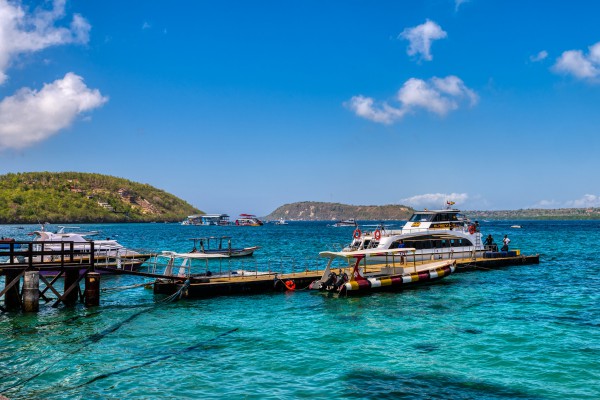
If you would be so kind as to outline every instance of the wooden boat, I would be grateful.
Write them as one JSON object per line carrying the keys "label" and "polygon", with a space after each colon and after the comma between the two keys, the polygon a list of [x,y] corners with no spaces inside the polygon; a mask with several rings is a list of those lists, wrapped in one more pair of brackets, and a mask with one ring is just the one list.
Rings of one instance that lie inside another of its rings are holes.
{"label": "wooden boat", "polygon": [[240,248],[232,248],[231,237],[229,236],[222,236],[220,237],[215,237],[193,238],[189,239],[194,241],[194,246],[190,253],[219,254],[226,255],[230,257],[237,257],[252,256],[255,251],[261,247],[255,246]]}
{"label": "wooden boat", "polygon": [[[329,258],[327,266],[321,278],[310,284],[309,289],[324,291],[340,295],[348,295],[363,294],[381,291],[398,291],[417,286],[433,283],[455,272],[456,266],[456,260],[444,260],[417,264],[414,259],[415,248],[381,250],[373,249],[348,252],[321,252],[319,256]],[[385,263],[378,265],[368,264],[367,259],[372,257],[385,258]],[[333,270],[333,261],[339,258],[345,262],[336,274]],[[413,263],[408,260],[412,254]]]}

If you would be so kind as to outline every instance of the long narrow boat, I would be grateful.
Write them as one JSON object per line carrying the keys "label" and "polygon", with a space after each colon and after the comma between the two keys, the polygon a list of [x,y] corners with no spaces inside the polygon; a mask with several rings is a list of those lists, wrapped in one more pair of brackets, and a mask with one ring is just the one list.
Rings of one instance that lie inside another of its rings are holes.
{"label": "long narrow boat", "polygon": [[[456,266],[456,260],[443,260],[417,264],[414,257],[415,249],[411,248],[381,250],[375,249],[361,250],[349,252],[320,252],[321,257],[330,258],[321,278],[311,283],[310,288],[340,295],[349,295],[362,294],[383,291],[398,291],[417,286],[433,283],[455,272]],[[340,267],[338,273],[334,272],[333,262],[337,259],[343,259],[345,264]],[[385,262],[378,264],[367,263],[367,258],[385,259]],[[411,257],[414,262],[409,262]]]}

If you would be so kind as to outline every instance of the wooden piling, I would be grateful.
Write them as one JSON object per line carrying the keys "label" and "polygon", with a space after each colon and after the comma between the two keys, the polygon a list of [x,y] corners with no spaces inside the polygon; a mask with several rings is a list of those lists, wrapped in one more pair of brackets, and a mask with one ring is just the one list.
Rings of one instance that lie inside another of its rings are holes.
{"label": "wooden piling", "polygon": [[39,286],[39,271],[29,271],[24,274],[23,279],[23,293],[22,291],[23,301],[22,310],[25,312],[35,312],[39,311],[39,299],[40,295]]}
{"label": "wooden piling", "polygon": [[66,271],[65,272],[64,285],[64,289],[65,297],[63,301],[65,305],[73,305],[77,302],[79,290],[75,289],[67,293],[68,289],[74,284],[78,281],[79,275],[79,269],[71,269]]}
{"label": "wooden piling", "polygon": [[96,272],[88,272],[85,277],[84,303],[88,307],[99,306],[100,302],[100,274]]}
{"label": "wooden piling", "polygon": [[5,305],[6,310],[15,310],[19,309],[21,305],[20,290],[20,271],[10,270],[6,270],[5,279],[5,287],[10,285],[14,281],[16,280],[12,287],[9,288],[4,297]]}

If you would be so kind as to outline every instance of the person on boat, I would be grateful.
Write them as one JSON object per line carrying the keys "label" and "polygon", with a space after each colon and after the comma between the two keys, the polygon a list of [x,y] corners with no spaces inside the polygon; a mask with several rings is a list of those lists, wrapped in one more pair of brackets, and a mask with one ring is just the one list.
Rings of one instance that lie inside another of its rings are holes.
{"label": "person on boat", "polygon": [[404,242],[402,241],[404,240],[400,240],[398,244],[397,248],[404,248],[405,246]]}
{"label": "person on boat", "polygon": [[489,234],[484,243],[486,250],[493,251],[497,251],[497,247],[495,243],[491,234]]}
{"label": "person on boat", "polygon": [[510,242],[510,240],[506,234],[503,239],[503,248],[502,246],[501,251],[508,251],[508,246]]}

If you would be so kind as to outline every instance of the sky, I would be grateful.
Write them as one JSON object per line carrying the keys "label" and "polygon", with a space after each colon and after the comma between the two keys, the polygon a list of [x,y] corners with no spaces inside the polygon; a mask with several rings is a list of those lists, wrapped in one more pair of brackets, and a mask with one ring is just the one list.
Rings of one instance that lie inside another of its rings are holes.
{"label": "sky", "polygon": [[205,212],[266,215],[282,205],[300,201],[320,201],[359,205],[403,204],[418,208],[440,208],[448,200],[465,210],[500,210],[529,208],[600,207],[600,23],[600,2],[578,1],[431,0],[427,1],[254,1],[34,1],[0,0],[0,174],[36,171],[73,171],[101,173],[146,183],[176,195]]}

